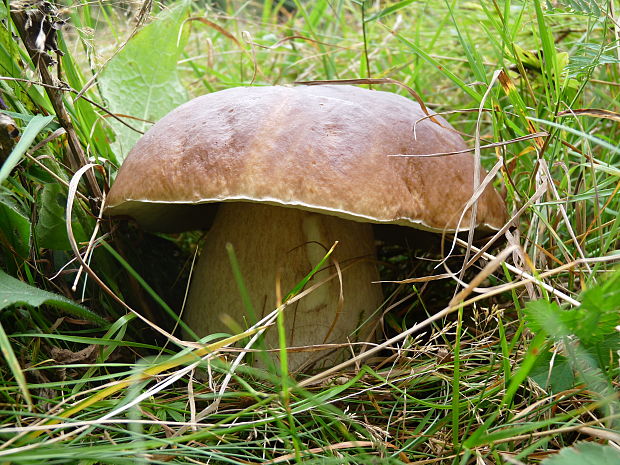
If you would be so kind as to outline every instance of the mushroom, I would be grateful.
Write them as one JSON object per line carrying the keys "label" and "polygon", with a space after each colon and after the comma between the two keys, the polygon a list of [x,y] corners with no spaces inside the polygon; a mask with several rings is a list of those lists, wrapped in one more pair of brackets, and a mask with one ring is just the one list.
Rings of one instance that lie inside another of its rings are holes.
{"label": "mushroom", "polygon": [[[389,157],[398,154],[418,155],[465,150],[464,140],[439,116],[417,122],[426,115],[417,103],[396,94],[347,86],[322,86],[234,88],[205,95],[180,106],[155,124],[137,143],[124,162],[108,195],[107,214],[133,217],[144,229],[167,232],[209,228],[205,244],[192,278],[184,319],[199,336],[250,326],[225,246],[232,243],[249,296],[259,319],[277,306],[277,291],[284,296],[320,262],[331,245],[338,241],[329,265],[315,274],[305,288],[324,282],[284,311],[285,335],[289,347],[373,339],[369,329],[383,300],[375,258],[373,226],[396,225],[437,232],[470,228],[470,211],[458,222],[467,201],[472,197],[475,162],[471,152],[435,157]],[[500,229],[505,220],[504,202],[491,186],[477,200],[476,227],[488,231]],[[317,360],[317,352],[304,351],[289,354],[291,369]],[[267,348],[277,348],[278,333],[270,328],[264,337]],[[333,358],[320,360],[326,365],[343,356],[342,351]]]}

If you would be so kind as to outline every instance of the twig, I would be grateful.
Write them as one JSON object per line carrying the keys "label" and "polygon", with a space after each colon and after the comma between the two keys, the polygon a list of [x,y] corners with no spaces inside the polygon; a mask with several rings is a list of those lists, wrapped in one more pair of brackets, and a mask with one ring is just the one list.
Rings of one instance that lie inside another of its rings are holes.
{"label": "twig", "polygon": [[[31,47],[26,39],[27,35],[26,24],[26,12],[19,10],[11,10],[10,14],[25,47],[35,67],[40,73],[43,83],[47,84],[45,87],[46,91],[60,124],[66,131],[69,150],[67,154],[69,163],[72,170],[76,171],[87,164],[87,159],[83,151],[80,141],[74,128],[70,117],[65,108],[62,98],[62,94],[58,89],[54,79],[42,58],[42,52]],[[100,199],[102,194],[93,172],[89,170],[86,174],[87,185],[90,193],[93,198],[91,201],[91,207],[96,207],[96,199]]]}
{"label": "twig", "polygon": [[[132,126],[124,120],[121,116],[127,118],[145,122],[152,123],[151,121],[146,120],[132,116],[119,114],[114,113],[95,101],[82,95],[81,99],[94,106],[130,129],[140,134],[144,134],[144,131],[138,129]],[[43,82],[39,82],[28,79],[0,76],[0,80],[22,82],[43,87],[47,89],[55,89],[59,91],[68,92],[75,94],[79,92],[67,85],[59,85],[47,84]]]}
{"label": "twig", "polygon": [[[534,138],[545,137],[549,136],[549,132],[540,132],[530,134],[505,141],[496,142],[488,144],[482,145],[479,147],[481,150],[499,147],[508,145],[520,142]],[[447,152],[439,152],[428,154],[391,154],[387,157],[398,157],[421,158],[428,158],[446,156],[471,152],[470,147],[465,149]],[[414,123],[414,128],[417,123],[423,119],[427,119],[428,117],[421,118]]]}

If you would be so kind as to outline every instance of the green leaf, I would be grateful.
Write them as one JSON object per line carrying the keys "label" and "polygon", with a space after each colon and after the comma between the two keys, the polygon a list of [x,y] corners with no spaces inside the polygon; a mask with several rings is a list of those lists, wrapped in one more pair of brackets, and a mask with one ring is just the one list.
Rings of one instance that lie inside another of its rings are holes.
{"label": "green leaf", "polygon": [[16,202],[9,196],[0,193],[0,243],[9,245],[12,252],[24,259],[28,257],[30,248],[31,224],[30,220],[21,210]]}
{"label": "green leaf", "polygon": [[570,364],[564,355],[556,354],[554,358],[551,352],[545,352],[537,359],[529,375],[536,383],[544,389],[549,389],[554,393],[561,392],[570,389],[575,386],[576,380],[575,374]]}
{"label": "green leaf", "polygon": [[606,402],[600,407],[606,416],[620,408],[617,401],[613,399],[614,387],[606,375],[609,365],[613,366],[617,363],[615,357],[610,355],[616,353],[620,347],[616,328],[620,323],[620,271],[616,271],[600,284],[582,293],[580,307],[565,311],[556,304],[542,300],[528,303],[525,310],[526,321],[531,330],[537,333],[537,337],[548,335],[562,341],[561,352],[565,357],[555,357],[554,368],[550,368],[550,358],[548,352],[539,357],[530,375],[542,386],[546,388],[549,383],[554,391],[566,388],[563,383],[570,384],[570,370],[578,376],[588,389]]}
{"label": "green leaf", "polygon": [[612,273],[608,273],[609,277],[597,286],[587,290],[582,293],[582,305],[587,308],[596,309],[601,312],[616,313],[620,308],[620,269]]}
{"label": "green leaf", "polygon": [[[65,104],[70,115],[74,126],[82,143],[90,147],[90,152],[98,162],[102,158],[117,162],[110,146],[110,140],[115,139],[110,128],[96,111],[96,107],[82,97],[78,99],[66,99]],[[68,47],[62,34],[57,34],[58,48],[65,53],[61,58],[61,68],[68,84],[74,89],[82,89],[85,82],[82,70],[76,60],[79,54],[74,56],[73,51]],[[90,97],[99,101],[98,86],[92,86],[87,93],[87,97],[90,91]],[[88,35],[87,31],[83,31],[79,34]],[[75,18],[79,24],[80,20]]]}
{"label": "green leaf", "polygon": [[539,333],[530,342],[526,355],[518,368],[514,372],[506,389],[502,402],[505,405],[510,405],[520,386],[522,386],[525,380],[535,365],[545,341],[544,333]]}
{"label": "green leaf", "polygon": [[573,311],[561,309],[557,303],[553,302],[548,302],[543,300],[529,302],[524,309],[528,326],[535,334],[543,331],[547,334],[556,337],[564,337],[570,334],[569,328],[567,326],[574,317]]}
{"label": "green leaf", "polygon": [[[70,250],[70,245],[67,234],[65,214],[66,202],[66,195],[63,187],[59,184],[45,183],[40,199],[39,214],[39,218],[35,228],[35,232],[37,239],[37,246],[44,248],[58,250]],[[79,242],[86,241],[88,238],[81,224],[73,217],[72,222],[75,239]]]}
{"label": "green leaf", "polygon": [[52,293],[29,285],[11,276],[0,270],[0,311],[12,305],[25,305],[36,307],[46,304],[67,312],[79,317],[84,318],[107,327],[109,324],[102,318],[90,310],[78,304],[63,296]]}
{"label": "green leaf", "polygon": [[24,130],[18,143],[16,144],[11,153],[0,169],[0,184],[4,182],[8,177],[13,169],[18,163],[27,150],[33,142],[38,134],[53,120],[54,116],[47,116],[35,115],[30,121]]}
{"label": "green leaf", "polygon": [[542,66],[541,61],[537,54],[528,50],[523,49],[523,48],[516,44],[512,44],[518,58],[523,64],[525,66],[531,68],[529,69],[541,70]]}
{"label": "green leaf", "polygon": [[603,12],[598,2],[602,0],[566,0],[562,1],[558,1],[551,3],[547,0],[547,8],[551,11],[566,11],[576,15],[580,14],[590,16],[599,17]]}
{"label": "green leaf", "polygon": [[527,119],[562,130],[588,140],[616,154],[620,154],[620,146],[614,145],[598,137],[596,137],[588,133],[569,127],[565,125],[546,120],[533,117],[527,117]]}
{"label": "green leaf", "polygon": [[576,335],[585,347],[593,347],[607,339],[616,332],[615,328],[620,324],[620,271],[616,271],[603,283],[582,293],[581,306],[570,310],[561,309],[556,303],[551,303],[541,300],[528,303],[525,310],[526,319],[531,330],[535,332],[543,330],[548,334],[556,338],[571,335]]}
{"label": "green leaf", "polygon": [[581,442],[574,446],[561,449],[559,453],[542,461],[540,465],[617,465],[620,461],[620,452],[616,449],[610,446],[605,446],[600,444],[588,442]]}
{"label": "green leaf", "polygon": [[[188,97],[177,76],[177,63],[186,42],[187,35],[182,28],[188,6],[188,2],[182,2],[170,9],[159,14],[154,21],[137,33],[118,54],[111,59],[99,77],[99,83],[103,97],[107,102],[108,109],[117,114],[129,115],[138,119],[126,119],[130,125],[142,131],[147,130],[150,125],[147,121],[156,121],[181,104],[187,101]],[[109,122],[117,135],[116,141],[113,145],[120,163],[141,135],[137,132],[115,121]]]}
{"label": "green leaf", "polygon": [[[560,95],[559,77],[560,73],[558,67],[557,53],[551,29],[546,22],[540,0],[534,0],[534,4],[536,13],[539,34],[542,45],[542,55],[543,59],[541,63],[542,67],[541,69],[545,72],[548,79],[553,82],[554,94],[556,95]],[[547,98],[551,97],[548,93]]]}

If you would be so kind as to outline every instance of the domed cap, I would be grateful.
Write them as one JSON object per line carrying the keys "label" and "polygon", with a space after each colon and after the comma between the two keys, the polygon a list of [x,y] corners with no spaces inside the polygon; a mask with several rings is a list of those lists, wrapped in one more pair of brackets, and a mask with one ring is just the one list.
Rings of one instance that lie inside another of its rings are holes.
{"label": "domed cap", "polygon": [[[414,137],[413,123],[426,115],[417,103],[399,95],[349,86],[325,86],[231,88],[199,97],[177,108],[154,125],[138,142],[126,158],[109,193],[106,214],[133,216],[145,229],[167,231],[201,228],[208,223],[207,210],[192,206],[220,202],[257,202],[309,210],[362,222],[394,224],[432,231],[454,231],[465,205],[472,195],[474,159],[471,153],[434,157],[388,157],[397,154],[419,155],[463,150],[467,148],[461,137],[440,117],[436,117],[444,127],[428,119],[418,122]],[[498,229],[505,223],[505,203],[490,185],[478,199],[476,225],[489,231]],[[460,225],[460,230],[469,228],[469,211]]]}

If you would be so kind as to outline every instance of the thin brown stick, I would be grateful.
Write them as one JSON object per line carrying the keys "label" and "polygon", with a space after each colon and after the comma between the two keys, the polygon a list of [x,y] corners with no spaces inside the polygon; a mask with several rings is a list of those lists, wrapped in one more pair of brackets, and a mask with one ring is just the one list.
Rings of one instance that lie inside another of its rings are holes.
{"label": "thin brown stick", "polygon": [[[496,142],[480,146],[479,149],[489,149],[508,145],[520,142],[534,138],[544,137],[548,137],[549,133],[542,131],[536,133],[523,136],[505,141]],[[446,152],[440,152],[429,154],[390,154],[389,157],[408,157],[415,158],[436,157],[445,156],[464,153],[468,153],[472,151],[469,147],[462,150]]]}
{"label": "thin brown stick", "polygon": [[[67,141],[69,148],[67,155],[69,165],[72,170],[76,171],[87,164],[87,159],[82,148],[80,141],[74,128],[70,117],[66,110],[62,97],[62,93],[58,89],[54,79],[46,65],[41,58],[42,52],[31,48],[25,38],[27,34],[25,25],[26,21],[26,12],[18,10],[11,10],[10,15],[15,25],[25,47],[31,58],[33,64],[40,73],[42,81],[46,84],[45,89],[61,126],[65,129],[67,136]],[[100,199],[102,194],[93,172],[89,170],[86,174],[86,178],[88,189],[92,197],[91,206],[95,211],[96,203],[96,199]]]}
{"label": "thin brown stick", "polygon": [[[119,114],[115,114],[100,104],[91,99],[81,95],[81,99],[94,106],[130,129],[140,134],[144,134],[144,132],[132,126],[121,118],[126,118],[151,123],[153,122],[129,115]],[[55,89],[64,92],[69,92],[75,94],[79,94],[76,90],[67,85],[59,85],[47,84],[43,82],[39,82],[28,79],[0,76],[0,80],[22,82],[43,87],[47,89]]]}

